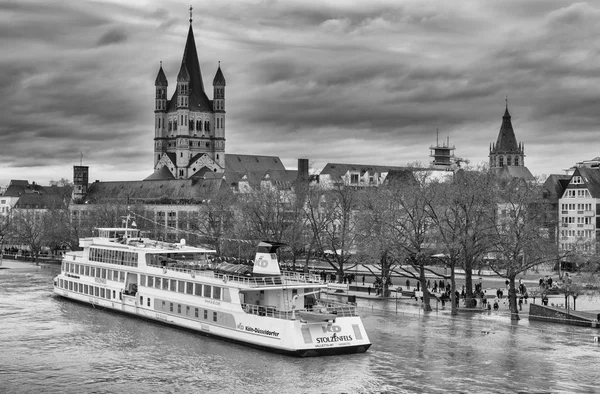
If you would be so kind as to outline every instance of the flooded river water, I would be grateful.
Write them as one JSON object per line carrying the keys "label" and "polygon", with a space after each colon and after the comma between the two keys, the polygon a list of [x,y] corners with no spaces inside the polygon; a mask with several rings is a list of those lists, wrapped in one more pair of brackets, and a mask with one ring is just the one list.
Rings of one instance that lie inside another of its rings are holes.
{"label": "flooded river water", "polygon": [[412,305],[401,302],[396,313],[396,301],[358,300],[359,310],[373,345],[366,354],[300,359],[265,352],[186,331],[98,309],[56,297],[52,294],[52,278],[59,271],[57,265],[0,270],[0,393],[343,393],[476,393],[541,392],[600,393],[600,347],[593,341],[600,333],[597,329],[566,326],[522,320],[512,325],[504,313],[463,315],[451,318],[445,311],[425,314]]}

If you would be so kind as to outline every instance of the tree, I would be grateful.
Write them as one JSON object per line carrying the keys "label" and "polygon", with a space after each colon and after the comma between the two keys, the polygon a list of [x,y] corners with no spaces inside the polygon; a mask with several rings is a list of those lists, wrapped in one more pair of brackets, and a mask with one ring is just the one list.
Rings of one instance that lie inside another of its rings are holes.
{"label": "tree", "polygon": [[310,236],[317,252],[323,256],[325,260],[336,272],[338,282],[342,282],[345,271],[356,267],[356,263],[351,260],[356,247],[356,239],[357,235],[355,217],[358,206],[360,190],[354,187],[339,184],[328,190],[318,185],[312,187],[307,196],[306,213],[311,231]]}
{"label": "tree", "polygon": [[2,265],[2,257],[4,250],[4,243],[5,241],[11,233],[11,219],[10,213],[5,215],[0,215],[0,265]]}
{"label": "tree", "polygon": [[428,169],[412,170],[411,177],[389,182],[387,186],[390,191],[390,212],[388,225],[393,235],[390,240],[393,244],[393,250],[398,261],[408,263],[414,271],[405,268],[400,264],[396,265],[397,270],[418,280],[423,291],[423,309],[431,312],[430,295],[426,285],[427,281],[425,275],[426,271],[434,273],[434,271],[426,267],[432,260],[432,243],[431,220],[428,210],[432,197],[430,185],[431,173]]}
{"label": "tree", "polygon": [[489,216],[490,226],[493,230],[489,252],[494,257],[490,260],[489,267],[497,274],[508,279],[509,283],[509,302],[511,313],[511,320],[519,320],[515,283],[515,279],[517,275],[535,266],[555,260],[555,253],[553,243],[546,226],[550,205],[548,201],[543,199],[541,189],[537,184],[515,178],[509,181],[498,182],[496,190],[496,209],[492,210]]}
{"label": "tree", "polygon": [[381,295],[388,298],[390,294],[389,286],[392,274],[401,261],[394,257],[398,254],[393,249],[395,244],[394,239],[396,233],[390,223],[394,222],[391,217],[395,214],[391,196],[392,190],[386,187],[369,188],[362,194],[358,211],[356,216],[358,237],[357,244],[359,252],[356,258],[369,262],[363,265],[376,279],[381,286]]}
{"label": "tree", "polygon": [[34,262],[38,265],[38,259],[43,246],[47,245],[49,239],[48,235],[54,223],[52,222],[48,213],[42,210],[26,209],[13,209],[12,212],[15,229],[15,240],[18,242],[28,246]]}
{"label": "tree", "polygon": [[[473,295],[472,274],[474,263],[481,260],[488,247],[494,224],[487,219],[489,212],[494,210],[493,197],[495,178],[484,168],[461,170],[457,171],[450,182],[433,182],[432,187],[433,197],[429,206],[428,211],[434,224],[433,231],[436,237],[435,243],[442,248],[442,252],[445,256],[441,261],[451,269],[451,277],[458,264],[463,267],[465,274],[466,304],[469,308],[475,304]],[[450,278],[454,286],[455,281]],[[455,287],[451,294],[455,293]]]}

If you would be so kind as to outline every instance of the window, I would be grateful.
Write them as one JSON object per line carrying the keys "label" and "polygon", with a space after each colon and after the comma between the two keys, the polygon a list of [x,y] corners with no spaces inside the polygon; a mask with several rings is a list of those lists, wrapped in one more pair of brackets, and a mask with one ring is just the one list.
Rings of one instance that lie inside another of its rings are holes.
{"label": "window", "polygon": [[193,285],[195,285],[191,282],[186,282],[187,287],[186,292],[188,294],[193,294]]}
{"label": "window", "polygon": [[208,318],[208,311],[205,309],[203,312],[203,316],[204,320],[207,320]]}
{"label": "window", "polygon": [[185,282],[183,281],[178,281],[178,292],[183,293],[184,293],[186,286],[185,287]]}
{"label": "window", "polygon": [[583,183],[582,178],[581,176],[574,176],[572,179],[571,183],[574,184],[581,184]]}
{"label": "window", "polygon": [[153,281],[154,277],[150,276],[148,276],[147,283],[147,287],[152,287],[154,286]]}
{"label": "window", "polygon": [[194,294],[198,296],[202,296],[202,285],[200,284],[195,284],[195,292]]}
{"label": "window", "polygon": [[217,322],[217,312],[213,312],[213,321],[216,322]]}
{"label": "window", "polygon": [[199,317],[199,313],[198,308],[195,308],[195,317],[198,318]]}
{"label": "window", "polygon": [[170,303],[170,312],[173,312],[173,303]]}
{"label": "window", "polygon": [[151,300],[149,297],[147,300],[147,306],[150,307],[151,305]]}
{"label": "window", "polygon": [[212,298],[219,300],[221,299],[221,288],[216,286],[214,287],[213,288],[213,296]]}
{"label": "window", "polygon": [[204,285],[204,297],[210,298],[211,296],[211,290],[212,290],[210,285]]}
{"label": "window", "polygon": [[181,314],[181,306],[179,303],[177,306],[177,313],[180,314]]}
{"label": "window", "polygon": [[188,306],[186,306],[186,315],[189,316],[190,312],[190,307]]}
{"label": "window", "polygon": [[171,279],[170,282],[170,291],[176,291],[177,289],[177,281],[173,279]]}

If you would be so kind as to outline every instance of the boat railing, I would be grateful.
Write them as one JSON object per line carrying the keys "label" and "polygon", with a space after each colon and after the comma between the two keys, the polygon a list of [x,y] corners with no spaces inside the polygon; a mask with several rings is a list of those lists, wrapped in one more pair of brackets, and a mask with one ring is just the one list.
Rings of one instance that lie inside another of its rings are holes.
{"label": "boat railing", "polygon": [[295,310],[295,312],[279,309],[273,306],[266,305],[242,304],[242,308],[246,313],[251,314],[288,320],[299,317],[298,312],[304,310],[311,312],[317,312],[325,314],[333,314],[339,317],[350,317],[357,316],[355,305],[329,300],[317,300],[317,304],[305,309]]}
{"label": "boat railing", "polygon": [[147,266],[162,269],[165,273],[169,271],[189,274],[192,278],[197,276],[222,280],[229,283],[229,281],[250,287],[274,287],[297,284],[324,284],[318,275],[284,271],[281,276],[264,276],[266,277],[232,275],[213,271],[213,267],[208,264],[198,265],[192,265],[188,264],[172,266],[163,266],[150,264]]}

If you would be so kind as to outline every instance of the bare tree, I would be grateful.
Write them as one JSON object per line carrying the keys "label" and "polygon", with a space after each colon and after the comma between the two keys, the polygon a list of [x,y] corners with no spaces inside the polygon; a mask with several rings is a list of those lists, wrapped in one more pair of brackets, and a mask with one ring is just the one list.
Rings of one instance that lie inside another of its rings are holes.
{"label": "bare tree", "polygon": [[357,234],[356,229],[355,214],[358,206],[360,190],[356,188],[342,185],[335,185],[333,189],[327,189],[314,185],[307,198],[306,211],[311,232],[310,236],[314,243],[316,250],[337,273],[336,277],[338,282],[342,282],[345,271],[356,267],[356,261],[351,261],[356,251],[356,240]]}
{"label": "bare tree", "polygon": [[548,215],[547,211],[550,206],[549,202],[543,199],[540,187],[533,183],[529,183],[521,179],[515,178],[507,182],[499,182],[496,191],[496,207],[489,216],[494,231],[490,248],[493,258],[490,262],[490,268],[499,275],[508,279],[509,283],[509,302],[511,313],[511,320],[519,320],[515,283],[515,279],[517,275],[537,265],[555,260],[555,252],[552,241],[545,226]]}

